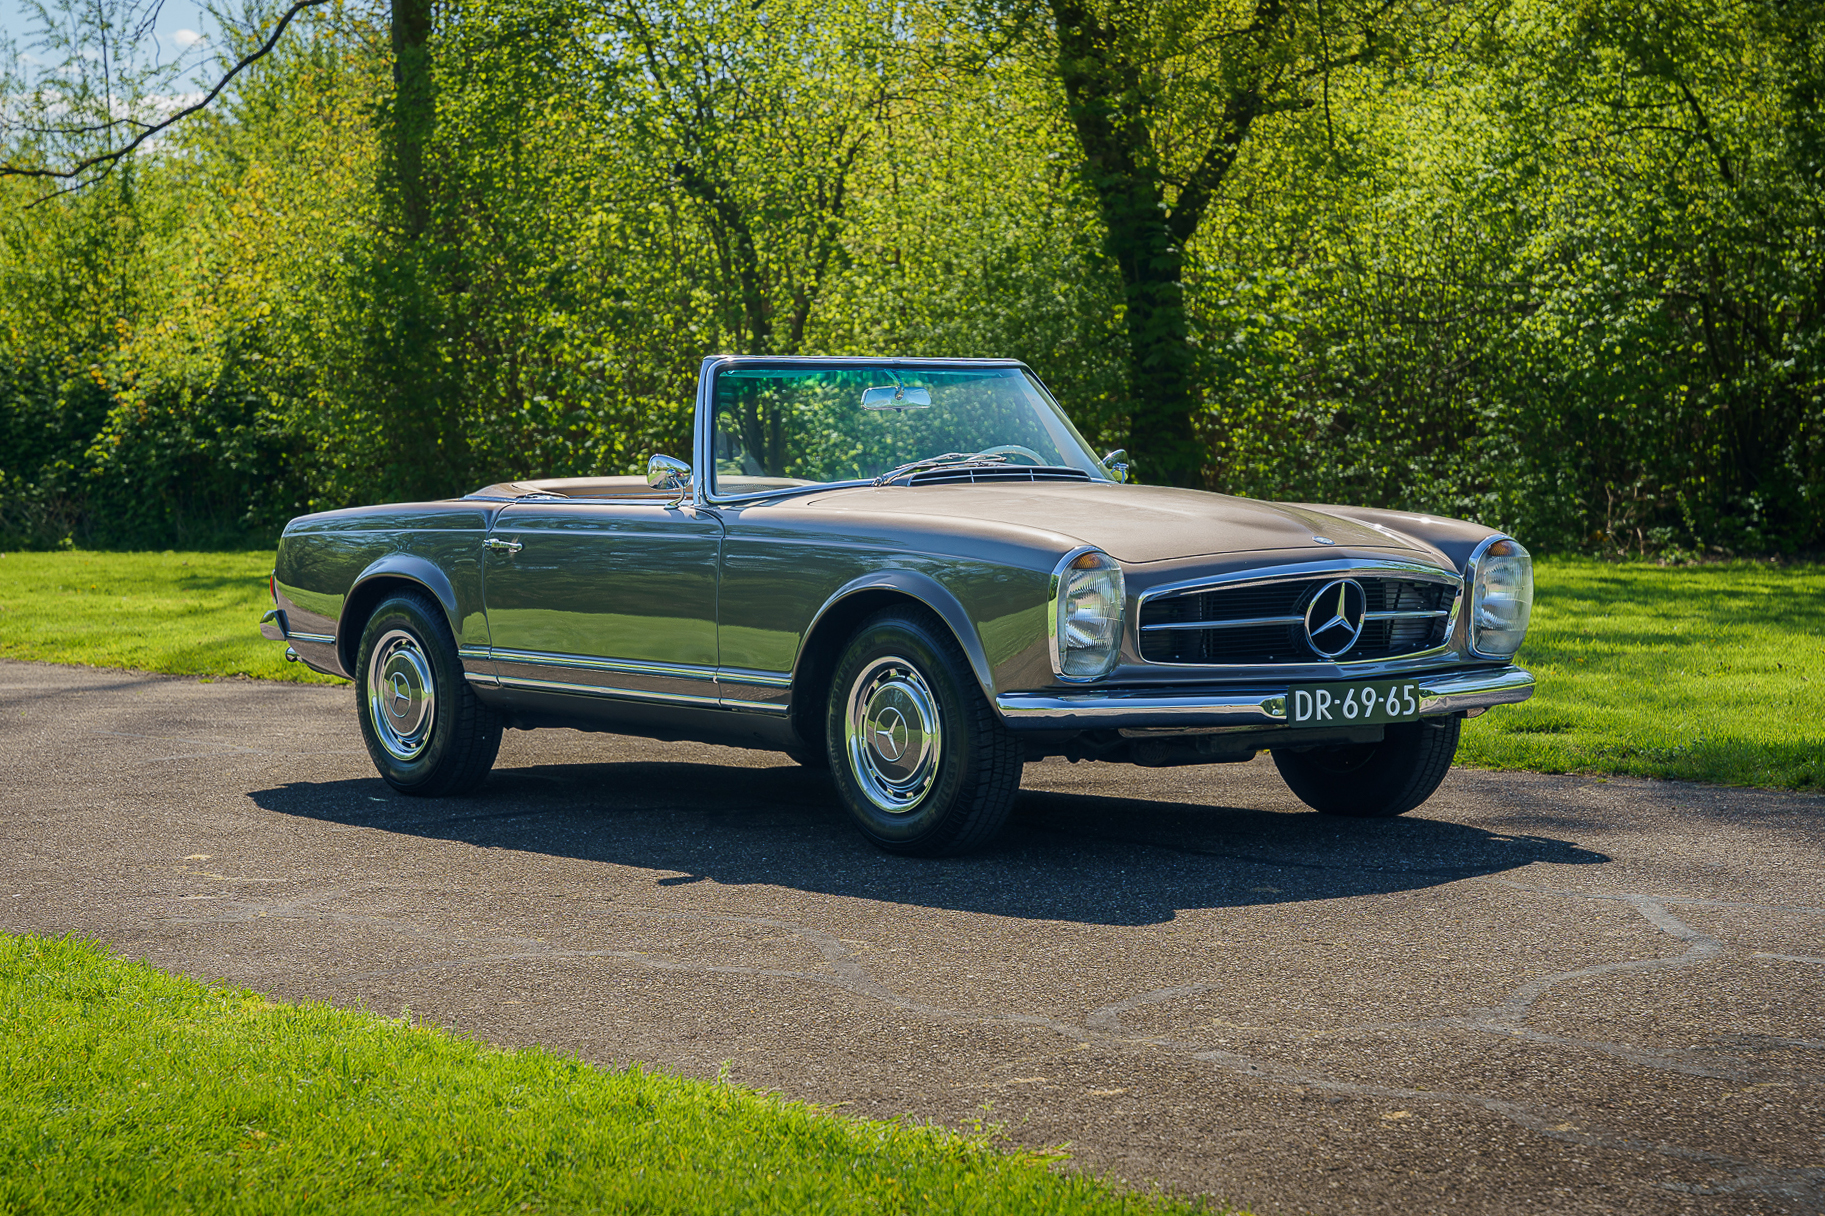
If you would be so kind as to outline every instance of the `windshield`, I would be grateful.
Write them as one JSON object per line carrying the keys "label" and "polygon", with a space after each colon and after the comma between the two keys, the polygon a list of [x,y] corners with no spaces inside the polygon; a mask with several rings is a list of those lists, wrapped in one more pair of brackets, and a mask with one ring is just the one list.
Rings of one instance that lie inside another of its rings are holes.
{"label": "windshield", "polygon": [[910,464],[939,458],[1072,468],[1104,481],[1109,477],[1076,430],[1029,373],[1018,367],[825,367],[733,367],[717,372],[713,389],[713,491],[722,495],[754,494],[796,487],[874,479]]}

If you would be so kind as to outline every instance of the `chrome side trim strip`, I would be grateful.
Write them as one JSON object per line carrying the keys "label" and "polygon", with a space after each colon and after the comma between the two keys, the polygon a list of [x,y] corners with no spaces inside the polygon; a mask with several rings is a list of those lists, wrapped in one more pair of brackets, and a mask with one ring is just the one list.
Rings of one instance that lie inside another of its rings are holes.
{"label": "chrome side trim strip", "polygon": [[[1243,690],[1189,690],[1182,692],[1154,689],[1005,693],[996,697],[996,707],[1011,729],[1111,729],[1176,728],[1187,733],[1223,729],[1284,727],[1287,695],[1294,684]],[[1420,715],[1436,715],[1523,701],[1533,694],[1535,677],[1518,667],[1510,667],[1418,676]]]}
{"label": "chrome side trim strip", "polygon": [[716,668],[705,666],[605,659],[592,657],[494,648],[485,655],[495,661],[565,669],[595,671],[621,674],[692,679],[710,682],[716,678]]}
{"label": "chrome side trim strip", "polygon": [[287,634],[288,640],[324,644],[333,644],[336,640],[334,635],[311,633],[294,631]]}
{"label": "chrome side trim strip", "polygon": [[499,677],[498,682],[501,687],[538,691],[549,691],[585,695],[617,700],[712,707],[721,707],[718,697],[686,694],[661,693],[642,690],[620,689],[558,681],[513,677]]}
{"label": "chrome side trim strip", "polygon": [[734,700],[724,700],[719,702],[722,709],[738,712],[751,712],[777,716],[784,716],[789,713],[790,708],[788,704],[780,702],[769,702]]}
{"label": "chrome side trim strip", "polygon": [[459,646],[457,653],[460,659],[488,660],[493,657],[489,647]]}
{"label": "chrome side trim strip", "polygon": [[716,669],[715,679],[717,683],[737,685],[779,688],[790,687],[792,680],[791,673],[725,667]]}

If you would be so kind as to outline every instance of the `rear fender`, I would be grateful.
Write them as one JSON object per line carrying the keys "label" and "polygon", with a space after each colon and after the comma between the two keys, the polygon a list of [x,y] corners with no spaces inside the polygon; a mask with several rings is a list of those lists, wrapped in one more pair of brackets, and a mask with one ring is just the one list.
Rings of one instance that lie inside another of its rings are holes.
{"label": "rear fender", "polygon": [[427,558],[406,553],[393,553],[376,560],[362,571],[346,596],[337,632],[338,655],[346,672],[353,673],[362,632],[373,607],[389,593],[415,586],[429,593],[441,605],[454,636],[461,637],[458,599],[450,579],[443,570]]}

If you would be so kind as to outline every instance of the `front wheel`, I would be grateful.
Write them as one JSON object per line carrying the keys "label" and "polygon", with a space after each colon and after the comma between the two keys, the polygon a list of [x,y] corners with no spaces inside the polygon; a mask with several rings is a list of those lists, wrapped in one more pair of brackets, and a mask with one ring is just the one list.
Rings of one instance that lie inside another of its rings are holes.
{"label": "front wheel", "polygon": [[1418,807],[1434,793],[1450,769],[1459,741],[1461,718],[1454,716],[1386,726],[1383,742],[1319,747],[1298,751],[1277,749],[1272,752],[1274,763],[1292,792],[1313,809],[1326,814],[1355,817],[1392,817]]}
{"label": "front wheel", "polygon": [[1005,825],[1018,789],[1024,757],[1020,741],[1003,725],[977,685],[963,652],[942,622],[926,610],[909,608],[885,610],[866,621],[852,638],[837,665],[831,688],[825,735],[829,763],[842,801],[862,835],[888,852],[932,856],[963,853],[986,846]]}
{"label": "front wheel", "polygon": [[464,677],[453,635],[441,610],[424,595],[403,592],[380,602],[364,627],[356,669],[357,708],[364,741],[378,771],[390,786],[403,794],[433,796],[463,793],[485,781],[497,754],[502,732],[501,718],[478,700]]}

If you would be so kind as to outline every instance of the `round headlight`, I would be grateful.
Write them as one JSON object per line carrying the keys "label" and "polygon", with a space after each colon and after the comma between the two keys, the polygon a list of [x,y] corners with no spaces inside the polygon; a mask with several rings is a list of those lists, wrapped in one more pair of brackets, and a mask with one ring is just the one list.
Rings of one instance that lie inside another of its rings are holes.
{"label": "round headlight", "polygon": [[1512,657],[1521,645],[1530,620],[1533,597],[1532,559],[1523,546],[1511,539],[1503,538],[1489,545],[1475,561],[1472,576],[1469,637],[1472,650],[1479,656],[1504,659]]}
{"label": "round headlight", "polygon": [[1119,654],[1125,601],[1125,587],[1121,566],[1106,554],[1092,550],[1075,555],[1060,564],[1053,581],[1054,612],[1051,624],[1053,661],[1058,674],[1069,679],[1094,679],[1112,668]]}

